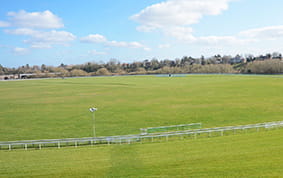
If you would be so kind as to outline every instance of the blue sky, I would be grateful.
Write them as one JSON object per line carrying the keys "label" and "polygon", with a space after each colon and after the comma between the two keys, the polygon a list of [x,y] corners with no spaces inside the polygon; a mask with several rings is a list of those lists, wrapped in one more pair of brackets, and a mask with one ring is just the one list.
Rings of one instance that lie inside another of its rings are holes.
{"label": "blue sky", "polygon": [[217,54],[225,55],[250,54],[255,55],[276,52],[283,52],[283,1],[277,0],[156,0],[83,0],[79,1],[71,0],[13,0],[7,1],[1,0],[0,13],[0,64],[7,67],[16,67],[27,64],[34,65],[46,64],[56,66],[62,64],[82,64],[88,62],[106,62],[114,58],[122,62],[130,62],[156,58],[160,60],[180,58],[184,56],[199,57],[203,55],[207,57]]}

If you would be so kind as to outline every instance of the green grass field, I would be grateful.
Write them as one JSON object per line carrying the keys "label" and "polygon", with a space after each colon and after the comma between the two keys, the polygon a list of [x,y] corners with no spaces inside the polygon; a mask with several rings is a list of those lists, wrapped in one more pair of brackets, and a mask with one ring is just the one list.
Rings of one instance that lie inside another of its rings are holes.
{"label": "green grass field", "polygon": [[113,77],[79,78],[34,80],[0,82],[0,141],[31,139],[40,139],[86,137],[92,136],[92,119],[88,108],[95,105],[99,109],[96,113],[96,128],[98,136],[140,133],[139,128],[184,124],[199,122],[203,123],[203,127],[210,127],[257,123],[269,121],[278,121],[283,120],[283,78],[266,76],[254,76],[196,75],[185,77],[167,77],[145,76]]}
{"label": "green grass field", "polygon": [[[186,77],[127,76],[119,77],[104,77],[56,79],[13,81],[0,81],[0,141],[17,140],[59,138],[86,137],[92,136],[92,122],[89,107],[95,106],[99,109],[96,113],[96,130],[98,136],[129,134],[139,133],[139,128],[174,125],[201,122],[204,127],[211,127],[249,124],[283,120],[283,76],[253,76],[231,75],[191,75]],[[196,140],[185,140],[142,144],[105,146],[55,149],[51,148],[40,150],[29,150],[0,151],[0,176],[8,177],[25,176],[69,177],[67,176],[84,177],[90,176],[103,177],[226,177],[279,177],[283,175],[283,136],[283,129],[213,138],[204,138]]]}
{"label": "green grass field", "polygon": [[194,140],[185,140],[143,144],[99,146],[95,147],[88,146],[76,148],[68,147],[59,149],[53,148],[29,151],[22,150],[6,151],[0,151],[0,172],[2,177],[181,177],[266,177],[283,177],[283,129],[270,131],[212,138],[206,138]]}

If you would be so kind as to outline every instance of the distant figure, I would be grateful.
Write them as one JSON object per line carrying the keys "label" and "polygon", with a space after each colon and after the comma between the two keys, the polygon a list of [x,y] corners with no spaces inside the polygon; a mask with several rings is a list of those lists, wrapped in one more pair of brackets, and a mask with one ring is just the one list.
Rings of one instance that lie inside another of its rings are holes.
{"label": "distant figure", "polygon": [[169,77],[171,77],[171,73],[169,73]]}

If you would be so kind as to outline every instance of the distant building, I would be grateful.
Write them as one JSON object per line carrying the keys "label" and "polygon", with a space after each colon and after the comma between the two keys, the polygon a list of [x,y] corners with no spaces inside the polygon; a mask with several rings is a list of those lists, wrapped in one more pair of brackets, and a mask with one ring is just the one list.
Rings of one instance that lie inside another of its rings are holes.
{"label": "distant building", "polygon": [[36,74],[35,73],[29,74],[31,73],[27,73],[25,74],[19,74],[19,79],[24,79],[31,78],[31,76],[35,76]]}
{"label": "distant building", "polygon": [[243,57],[239,55],[236,56],[230,59],[230,63],[233,64],[242,63],[246,63],[247,62],[246,58]]}
{"label": "distant building", "polygon": [[19,79],[19,75],[15,75],[11,74],[12,75],[0,75],[0,80],[6,80],[15,79]]}

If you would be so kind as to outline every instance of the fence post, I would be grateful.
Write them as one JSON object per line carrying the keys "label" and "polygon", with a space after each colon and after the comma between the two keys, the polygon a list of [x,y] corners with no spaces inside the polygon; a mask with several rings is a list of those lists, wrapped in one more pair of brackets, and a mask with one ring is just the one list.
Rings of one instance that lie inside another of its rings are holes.
{"label": "fence post", "polygon": [[41,144],[39,144],[39,148],[41,151]]}
{"label": "fence post", "polygon": [[10,143],[9,146],[9,150],[13,149],[12,148]]}
{"label": "fence post", "polygon": [[25,150],[27,150],[27,144],[25,144]]}
{"label": "fence post", "polygon": [[60,142],[58,142],[58,149],[60,149]]}

